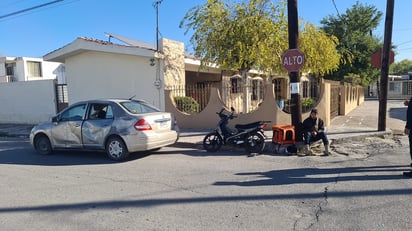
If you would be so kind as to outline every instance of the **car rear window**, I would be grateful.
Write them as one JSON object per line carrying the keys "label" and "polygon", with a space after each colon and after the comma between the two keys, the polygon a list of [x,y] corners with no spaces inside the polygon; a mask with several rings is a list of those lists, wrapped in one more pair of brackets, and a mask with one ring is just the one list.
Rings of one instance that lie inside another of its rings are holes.
{"label": "car rear window", "polygon": [[150,113],[155,112],[159,112],[159,109],[155,108],[155,107],[144,102],[138,101],[130,101],[126,102],[122,102],[120,103],[125,109],[131,113],[135,114]]}

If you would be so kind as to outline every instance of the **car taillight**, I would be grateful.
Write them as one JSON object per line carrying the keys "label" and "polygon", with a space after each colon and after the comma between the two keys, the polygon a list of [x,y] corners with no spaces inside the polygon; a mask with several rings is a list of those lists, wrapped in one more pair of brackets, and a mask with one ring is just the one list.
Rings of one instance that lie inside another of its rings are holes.
{"label": "car taillight", "polygon": [[261,127],[261,129],[266,129],[267,128],[267,124],[265,122]]}
{"label": "car taillight", "polygon": [[146,120],[142,119],[141,119],[135,123],[134,128],[139,131],[148,130],[152,130],[151,126],[150,125]]}

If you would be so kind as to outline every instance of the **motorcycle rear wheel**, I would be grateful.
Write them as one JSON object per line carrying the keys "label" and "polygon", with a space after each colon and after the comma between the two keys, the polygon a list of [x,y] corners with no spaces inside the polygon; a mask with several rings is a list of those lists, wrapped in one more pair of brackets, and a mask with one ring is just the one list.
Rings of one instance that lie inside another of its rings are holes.
{"label": "motorcycle rear wheel", "polygon": [[218,151],[221,147],[223,143],[222,139],[220,137],[216,132],[213,132],[206,135],[203,140],[203,145],[204,149],[208,152],[214,152]]}
{"label": "motorcycle rear wheel", "polygon": [[265,145],[265,139],[264,135],[258,132],[256,133],[251,134],[246,138],[245,145],[245,149],[250,153],[261,153],[264,151]]}

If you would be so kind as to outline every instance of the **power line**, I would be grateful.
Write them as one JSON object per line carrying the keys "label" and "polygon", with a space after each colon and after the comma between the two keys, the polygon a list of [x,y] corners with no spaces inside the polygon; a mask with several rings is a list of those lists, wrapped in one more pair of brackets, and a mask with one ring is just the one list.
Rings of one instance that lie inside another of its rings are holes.
{"label": "power line", "polygon": [[398,46],[412,42],[412,40],[409,40],[398,44],[395,44]]}
{"label": "power line", "polygon": [[332,2],[336,11],[339,18],[341,18],[341,16],[335,2],[335,0],[332,0]]}
{"label": "power line", "polygon": [[412,47],[407,47],[409,48],[397,49],[395,50],[399,51],[412,50]]}
{"label": "power line", "polygon": [[29,11],[46,6],[57,3],[65,0],[56,0],[54,1],[53,1],[38,5],[21,10],[4,15],[2,15],[1,14],[0,19],[2,19],[19,14]]}

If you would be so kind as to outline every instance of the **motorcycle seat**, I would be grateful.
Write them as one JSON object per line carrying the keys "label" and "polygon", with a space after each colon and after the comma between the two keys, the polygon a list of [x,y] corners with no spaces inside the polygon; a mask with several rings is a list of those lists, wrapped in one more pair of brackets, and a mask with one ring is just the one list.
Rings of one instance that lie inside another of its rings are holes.
{"label": "motorcycle seat", "polygon": [[237,129],[248,129],[256,127],[258,127],[264,123],[263,121],[257,121],[259,122],[255,122],[247,124],[236,124],[235,127]]}

